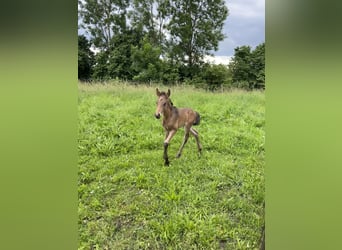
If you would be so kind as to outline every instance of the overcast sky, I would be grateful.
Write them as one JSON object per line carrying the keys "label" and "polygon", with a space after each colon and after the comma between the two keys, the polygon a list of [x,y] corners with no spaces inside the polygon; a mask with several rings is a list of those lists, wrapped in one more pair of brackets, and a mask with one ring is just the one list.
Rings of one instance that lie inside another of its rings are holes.
{"label": "overcast sky", "polygon": [[213,53],[218,56],[234,56],[234,48],[244,45],[248,45],[253,48],[263,42],[265,42],[265,0],[226,0],[226,4],[228,8],[229,12],[228,18],[226,19],[224,27],[223,32],[227,37],[223,41],[219,43],[219,50]]}

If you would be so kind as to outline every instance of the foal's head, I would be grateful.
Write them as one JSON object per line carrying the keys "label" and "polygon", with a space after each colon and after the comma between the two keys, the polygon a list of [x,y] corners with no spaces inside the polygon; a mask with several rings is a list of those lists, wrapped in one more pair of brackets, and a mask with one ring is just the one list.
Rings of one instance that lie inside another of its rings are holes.
{"label": "foal's head", "polygon": [[157,106],[155,114],[155,116],[158,120],[159,119],[161,114],[163,114],[166,109],[171,107],[172,105],[172,103],[170,99],[169,99],[171,92],[169,88],[167,93],[166,93],[162,91],[161,93],[157,87],[156,89],[156,94],[158,97],[157,103],[156,101]]}

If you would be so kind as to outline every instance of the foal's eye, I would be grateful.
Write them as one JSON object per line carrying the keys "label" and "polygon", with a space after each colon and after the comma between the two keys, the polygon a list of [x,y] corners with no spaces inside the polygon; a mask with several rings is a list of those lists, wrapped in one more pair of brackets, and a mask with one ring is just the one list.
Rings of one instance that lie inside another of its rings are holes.
{"label": "foal's eye", "polygon": [[166,103],[164,103],[163,106],[166,106]]}

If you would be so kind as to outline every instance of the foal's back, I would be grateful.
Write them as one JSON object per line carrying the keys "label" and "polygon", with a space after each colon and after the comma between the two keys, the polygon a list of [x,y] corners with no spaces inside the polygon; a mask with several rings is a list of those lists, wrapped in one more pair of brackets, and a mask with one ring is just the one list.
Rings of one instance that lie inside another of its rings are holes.
{"label": "foal's back", "polygon": [[190,108],[177,108],[177,110],[175,113],[175,119],[177,119],[177,128],[180,128],[186,126],[186,127],[190,127],[193,125],[198,125],[199,123],[199,114],[195,111]]}

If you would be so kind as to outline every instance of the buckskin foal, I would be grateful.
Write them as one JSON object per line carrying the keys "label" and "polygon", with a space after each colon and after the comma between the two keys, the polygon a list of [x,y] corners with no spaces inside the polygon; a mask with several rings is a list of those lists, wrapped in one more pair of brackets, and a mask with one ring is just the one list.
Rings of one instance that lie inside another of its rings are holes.
{"label": "buckskin foal", "polygon": [[166,133],[164,143],[164,155],[165,165],[168,166],[169,162],[167,151],[170,141],[177,131],[180,128],[184,127],[185,132],[183,141],[176,156],[178,158],[180,157],[184,146],[187,142],[190,133],[195,137],[197,144],[199,153],[201,153],[202,147],[200,143],[198,132],[191,126],[200,124],[200,117],[199,113],[189,108],[176,108],[169,97],[170,97],[171,92],[169,88],[167,93],[163,92],[164,91],[160,92],[158,88],[156,88],[156,95],[158,96],[157,105],[155,116],[158,120],[163,114],[163,120],[162,124],[164,128]]}

